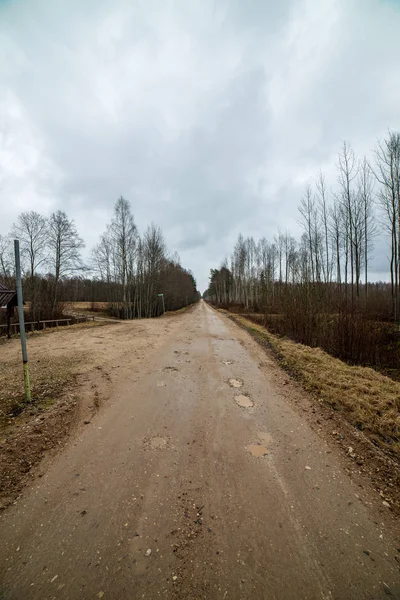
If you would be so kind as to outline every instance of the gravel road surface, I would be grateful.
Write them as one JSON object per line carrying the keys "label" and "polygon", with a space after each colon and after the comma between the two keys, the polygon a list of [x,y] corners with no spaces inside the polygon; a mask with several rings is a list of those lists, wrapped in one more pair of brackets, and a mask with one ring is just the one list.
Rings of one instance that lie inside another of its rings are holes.
{"label": "gravel road surface", "polygon": [[[110,397],[88,424],[83,424],[43,474],[0,518],[0,598],[9,600],[81,599],[253,599],[284,600],[319,599],[368,600],[400,597],[398,529],[383,514],[371,492],[361,489],[348,475],[340,458],[288,399],[287,377],[247,333],[201,301],[193,310],[173,318],[178,320],[138,370],[134,364],[135,337],[128,338],[125,360],[114,377]],[[124,325],[111,331],[113,336],[121,335]]]}

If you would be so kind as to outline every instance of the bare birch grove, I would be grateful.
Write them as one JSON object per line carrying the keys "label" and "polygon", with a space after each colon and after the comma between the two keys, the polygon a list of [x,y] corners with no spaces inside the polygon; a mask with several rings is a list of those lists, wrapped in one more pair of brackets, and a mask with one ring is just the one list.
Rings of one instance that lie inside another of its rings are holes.
{"label": "bare birch grove", "polygon": [[[217,304],[236,307],[240,311],[261,315],[274,330],[310,345],[320,345],[338,356],[355,362],[374,363],[383,352],[379,345],[380,336],[388,324],[399,320],[400,275],[400,135],[389,132],[388,136],[379,141],[371,164],[366,158],[359,159],[348,142],[344,142],[338,155],[336,187],[329,189],[324,173],[319,173],[315,181],[307,185],[298,207],[298,222],[303,232],[297,241],[288,231],[279,231],[270,242],[263,237],[259,241],[239,236],[230,258],[218,269],[211,270],[210,283],[204,297]],[[390,284],[369,282],[369,266],[376,236],[386,234],[390,251],[389,264]]]}
{"label": "bare birch grove", "polygon": [[141,236],[136,226],[130,203],[122,197],[115,202],[112,218],[86,262],[82,254],[85,244],[74,221],[64,212],[59,210],[46,217],[33,211],[20,214],[9,235],[0,235],[0,281],[10,287],[15,286],[12,240],[16,236],[20,241],[25,298],[29,303],[29,318],[35,321],[60,317],[63,313],[65,302],[77,302],[106,303],[109,314],[125,319],[159,316],[163,310],[175,310],[197,301],[199,296],[193,274],[182,267],[177,253],[169,254],[160,228],[152,223]]}

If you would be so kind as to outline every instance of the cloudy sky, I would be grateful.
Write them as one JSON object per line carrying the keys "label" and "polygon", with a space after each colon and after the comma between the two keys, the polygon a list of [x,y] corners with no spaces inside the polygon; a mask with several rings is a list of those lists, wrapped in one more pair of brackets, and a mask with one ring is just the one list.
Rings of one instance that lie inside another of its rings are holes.
{"label": "cloudy sky", "polygon": [[[343,140],[349,140],[358,154],[370,154],[378,138],[400,127],[400,0],[108,0],[0,0],[0,233],[6,233],[20,211],[32,209],[47,214],[60,207],[74,219],[89,248],[95,243],[112,215],[113,202],[122,194],[130,201],[140,231],[153,221],[162,227],[170,250],[179,252],[183,266],[192,269],[202,291],[207,287],[209,268],[217,266],[231,250],[238,234],[273,237],[279,227],[298,235],[297,208],[305,186],[322,168],[333,185],[338,151]],[[373,267],[376,277],[385,277],[387,248],[378,240]]]}

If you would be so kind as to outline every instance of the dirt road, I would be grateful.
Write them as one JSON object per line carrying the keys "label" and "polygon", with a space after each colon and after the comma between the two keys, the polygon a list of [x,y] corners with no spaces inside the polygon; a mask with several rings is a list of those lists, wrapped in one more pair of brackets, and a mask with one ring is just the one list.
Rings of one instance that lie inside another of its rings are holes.
{"label": "dirt road", "polygon": [[[6,599],[173,599],[375,599],[399,596],[399,544],[391,514],[370,492],[349,479],[341,458],[290,403],[291,384],[275,364],[243,330],[201,302],[193,311],[179,316],[138,370],[134,364],[135,337],[131,337],[124,362],[114,377],[109,399],[88,425],[82,425],[74,438],[52,462],[45,475],[23,494],[17,503],[2,514],[0,525],[0,597]],[[123,335],[123,325],[113,330],[115,336]]]}

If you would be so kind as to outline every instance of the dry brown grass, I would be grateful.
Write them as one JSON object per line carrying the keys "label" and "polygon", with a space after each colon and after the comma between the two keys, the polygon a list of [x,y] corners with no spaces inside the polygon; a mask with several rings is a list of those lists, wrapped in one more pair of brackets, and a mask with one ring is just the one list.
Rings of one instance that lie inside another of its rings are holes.
{"label": "dry brown grass", "polygon": [[74,357],[68,356],[53,358],[48,358],[44,361],[38,360],[31,362],[29,366],[32,385],[31,393],[32,401],[30,405],[25,404],[23,372],[21,360],[12,359],[0,362],[0,431],[13,423],[13,417],[17,416],[23,409],[36,408],[43,408],[49,406],[57,400],[65,389],[66,385],[73,383],[75,379],[75,373],[83,357],[76,355]]}
{"label": "dry brown grass", "polygon": [[168,316],[178,316],[188,311],[198,304],[196,302],[183,307],[174,311],[166,311],[165,315]]}
{"label": "dry brown grass", "polygon": [[[76,375],[82,364],[88,362],[88,358],[85,352],[69,351],[67,344],[65,350],[61,355],[52,356],[45,341],[49,335],[53,341],[53,336],[59,332],[63,334],[89,330],[109,324],[100,322],[86,322],[67,327],[55,328],[28,333],[29,365],[32,401],[30,405],[25,404],[23,369],[19,348],[19,340],[8,341],[5,337],[0,344],[0,438],[7,430],[9,425],[13,425],[14,417],[25,410],[46,408],[58,400],[67,387],[75,382]],[[30,351],[30,340],[44,340],[40,347],[35,347],[35,351]],[[18,351],[16,356],[15,347],[16,342],[18,346]]]}
{"label": "dry brown grass", "polygon": [[94,303],[86,301],[81,301],[83,302],[70,302],[66,303],[66,306],[70,307],[75,310],[86,310],[90,311],[92,307],[94,304],[96,308],[104,310],[108,308],[108,302],[94,302]]}
{"label": "dry brown grass", "polygon": [[336,411],[341,411],[354,426],[361,430],[376,444],[398,458],[400,458],[400,384],[370,368],[349,365],[318,348],[312,348],[272,334],[262,326],[236,315],[232,319],[240,324],[262,343],[269,345],[277,355],[283,367],[296,376],[307,390],[316,395],[319,401],[329,403]]}
{"label": "dry brown grass", "polygon": [[110,318],[113,318],[108,314],[108,310],[109,302],[66,302],[64,305],[64,315],[73,314],[78,314],[87,315],[88,317],[95,316]]}

